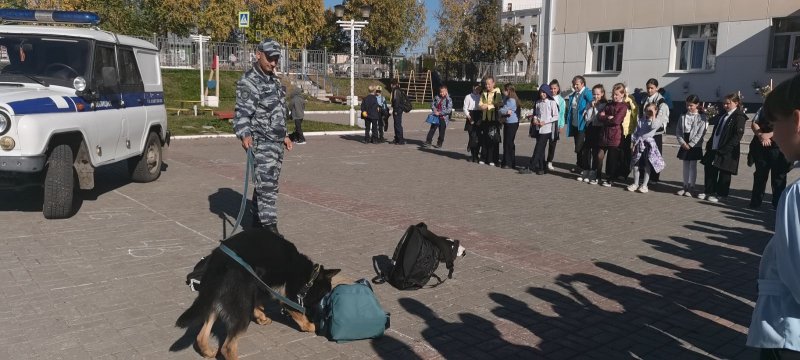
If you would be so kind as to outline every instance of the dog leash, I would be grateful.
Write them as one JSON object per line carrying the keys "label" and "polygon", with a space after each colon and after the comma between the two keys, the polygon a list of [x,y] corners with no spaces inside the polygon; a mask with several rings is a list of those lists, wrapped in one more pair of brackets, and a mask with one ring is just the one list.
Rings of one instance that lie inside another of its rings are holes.
{"label": "dog leash", "polygon": [[220,244],[219,247],[222,251],[230,257],[237,262],[243,267],[252,275],[256,278],[261,285],[272,295],[282,302],[300,312],[305,314],[305,308],[301,305],[287,298],[276,291],[266,284],[261,279],[254,271],[252,267],[248,264],[240,257],[234,251],[223,244]]}
{"label": "dog leash", "polygon": [[[240,225],[244,215],[248,192],[250,179],[256,175],[251,172],[253,168],[254,158],[252,146],[247,149],[246,158],[247,156],[242,197],[238,214],[232,231],[231,232],[231,236],[234,234]],[[224,236],[226,240],[230,236],[226,237]]]}
{"label": "dog leash", "polygon": [[[305,308],[301,305],[287,298],[263,282],[260,277],[256,274],[251,266],[246,262],[233,250],[221,243],[218,247],[227,255],[238,263],[254,277],[269,293],[280,301],[305,315]],[[252,146],[247,149],[246,157],[247,156],[242,199],[240,205],[239,212],[230,236],[224,238],[226,240],[235,234],[241,223],[245,209],[249,185],[252,176],[255,176],[251,172],[253,168],[254,158]]]}

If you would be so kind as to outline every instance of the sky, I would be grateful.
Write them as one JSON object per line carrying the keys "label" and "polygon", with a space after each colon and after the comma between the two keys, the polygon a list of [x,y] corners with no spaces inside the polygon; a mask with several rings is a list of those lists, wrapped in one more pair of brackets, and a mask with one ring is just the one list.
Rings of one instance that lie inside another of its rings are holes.
{"label": "sky", "polygon": [[[426,52],[428,41],[433,35],[438,27],[438,24],[435,18],[436,11],[438,12],[440,5],[440,0],[422,0],[425,5],[427,13],[426,21],[427,33],[426,37],[420,41],[416,48],[411,51],[417,53]],[[336,5],[341,4],[344,0],[324,0],[324,5],[326,9],[331,8],[331,9]]]}

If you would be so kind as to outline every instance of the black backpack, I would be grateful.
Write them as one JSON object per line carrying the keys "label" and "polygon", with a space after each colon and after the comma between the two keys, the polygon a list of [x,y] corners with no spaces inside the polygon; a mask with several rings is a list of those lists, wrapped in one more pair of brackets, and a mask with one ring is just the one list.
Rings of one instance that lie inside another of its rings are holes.
{"label": "black backpack", "polygon": [[454,261],[459,248],[459,241],[445,238],[434,234],[428,230],[425,223],[419,223],[408,228],[398,244],[392,258],[393,267],[385,273],[376,267],[378,275],[372,282],[377,283],[388,282],[396,288],[401,290],[418,289],[426,286],[433,276],[439,281],[430,287],[434,287],[444,282],[435,272],[440,262],[445,262],[448,270],[448,278],[452,278],[454,267]]}
{"label": "black backpack", "polygon": [[398,95],[400,99],[401,110],[405,113],[409,113],[413,108],[412,105],[404,91],[400,90],[402,89],[397,89]]}

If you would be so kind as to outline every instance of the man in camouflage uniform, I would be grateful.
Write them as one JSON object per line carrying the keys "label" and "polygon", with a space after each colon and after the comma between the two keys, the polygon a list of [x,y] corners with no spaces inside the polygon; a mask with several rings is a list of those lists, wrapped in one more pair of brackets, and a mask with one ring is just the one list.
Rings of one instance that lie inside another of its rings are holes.
{"label": "man in camouflage uniform", "polygon": [[234,129],[237,136],[241,141],[244,149],[252,148],[255,160],[255,187],[253,195],[253,226],[267,228],[278,234],[276,205],[278,193],[278,182],[285,148],[291,151],[293,142],[287,137],[286,122],[286,109],[285,90],[275,72],[280,56],[280,45],[274,40],[266,39],[259,44],[256,54],[256,60],[251,69],[247,71],[237,83]]}

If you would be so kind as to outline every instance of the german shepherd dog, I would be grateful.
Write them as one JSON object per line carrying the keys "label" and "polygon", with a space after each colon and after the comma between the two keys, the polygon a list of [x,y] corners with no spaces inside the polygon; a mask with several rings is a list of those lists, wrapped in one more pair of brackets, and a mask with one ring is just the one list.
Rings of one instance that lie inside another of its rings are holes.
{"label": "german shepherd dog", "polygon": [[[238,339],[247,330],[252,317],[260,326],[273,322],[264,312],[264,303],[269,297],[268,293],[260,287],[256,279],[237,262],[218,248],[210,254],[206,271],[202,276],[199,294],[191,306],[176,320],[176,326],[184,328],[203,320],[203,325],[196,339],[196,348],[201,355],[207,358],[214,358],[218,353],[209,346],[209,338],[213,324],[218,319],[224,323],[228,334],[219,351],[226,360],[238,359]],[[274,288],[282,288],[285,296],[294,301],[307,284],[313,284],[308,289],[301,303],[308,304],[305,315],[291,308],[284,307],[302,331],[315,332],[314,318],[315,306],[331,288],[331,280],[341,269],[327,270],[313,263],[309,258],[298,251],[294,244],[266,229],[248,229],[224,241],[223,244],[235,252],[252,267],[263,282]],[[318,266],[317,278],[311,278]]]}

